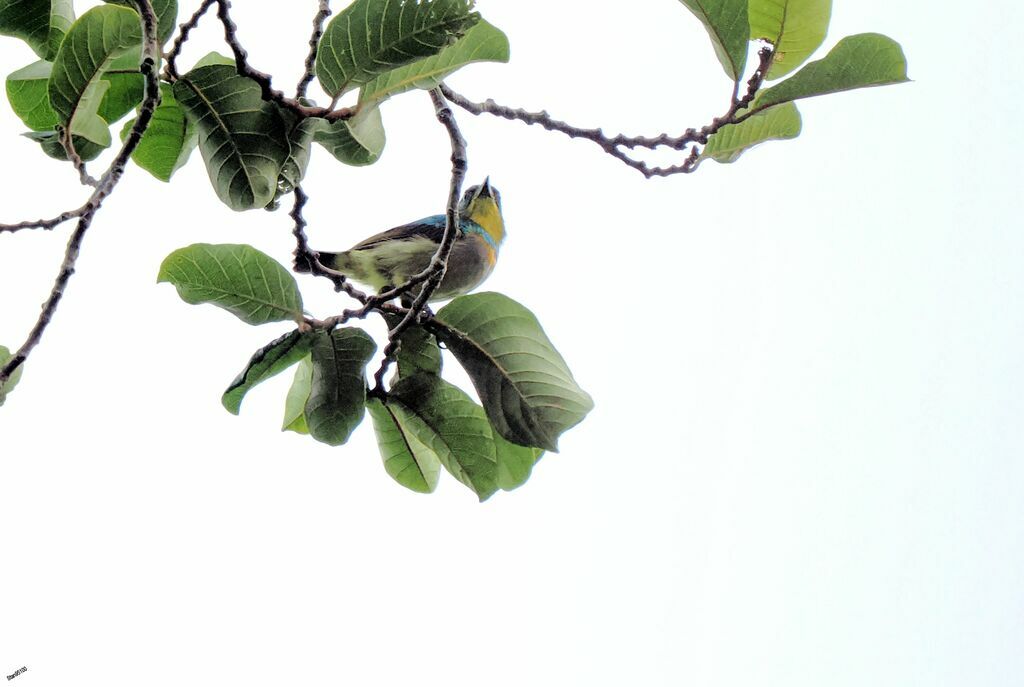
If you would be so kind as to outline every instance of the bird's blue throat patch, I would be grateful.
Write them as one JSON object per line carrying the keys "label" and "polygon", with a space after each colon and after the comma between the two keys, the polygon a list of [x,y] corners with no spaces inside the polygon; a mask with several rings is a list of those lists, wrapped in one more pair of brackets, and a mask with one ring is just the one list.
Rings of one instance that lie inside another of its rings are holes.
{"label": "bird's blue throat patch", "polygon": [[498,251],[498,245],[490,234],[479,225],[471,220],[463,220],[461,228],[464,234],[475,234],[481,236],[489,245],[494,251]]}

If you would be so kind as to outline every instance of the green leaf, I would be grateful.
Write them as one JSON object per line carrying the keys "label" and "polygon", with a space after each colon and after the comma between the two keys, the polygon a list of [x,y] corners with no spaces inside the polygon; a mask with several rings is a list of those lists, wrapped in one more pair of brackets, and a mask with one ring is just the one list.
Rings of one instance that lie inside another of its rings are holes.
{"label": "green leaf", "polygon": [[217,65],[229,66],[234,68],[236,64],[234,58],[222,54],[212,50],[211,52],[202,57],[193,67],[194,70],[203,67]]}
{"label": "green leaf", "polygon": [[[20,380],[22,375],[23,366],[19,366],[7,381],[0,385],[0,406],[2,406],[6,400],[6,396],[16,387]],[[9,349],[0,344],[0,368],[4,365],[13,357]]]}
{"label": "green leaf", "polygon": [[361,110],[352,119],[328,123],[320,119],[321,124],[315,131],[314,140],[325,148],[338,160],[348,165],[361,166],[372,164],[380,158],[386,143],[386,137],[379,108],[374,107]]}
{"label": "green leaf", "polygon": [[48,83],[53,66],[51,62],[40,60],[10,74],[6,81],[6,92],[13,111],[29,129],[40,132],[51,131],[59,124],[58,119],[49,102]]}
{"label": "green leaf", "polygon": [[[94,159],[112,143],[108,123],[96,114],[97,110],[110,86],[109,82],[101,79],[90,84],[82,98],[71,124],[72,140],[77,154],[84,162]],[[43,150],[50,157],[64,161],[68,159],[66,151],[56,130],[52,128],[46,131],[36,131],[23,134],[27,137],[40,143]],[[51,108],[50,113],[57,119]],[[45,117],[41,109],[40,116]]]}
{"label": "green leaf", "polygon": [[[48,89],[51,106],[57,116],[59,125],[66,127],[79,118],[79,110],[91,110],[87,97],[113,61],[129,51],[138,50],[141,43],[141,28],[138,14],[130,9],[107,5],[92,8],[73,24],[55,58]],[[95,113],[99,108],[100,103],[96,103]]]}
{"label": "green leaf", "polygon": [[715,52],[727,75],[734,81],[739,81],[743,76],[746,63],[750,30],[748,19],[748,0],[680,0],[703,24],[711,39]]}
{"label": "green leaf", "polygon": [[[420,325],[412,325],[399,338],[399,346],[395,361],[397,370],[396,377],[407,377],[420,372],[424,372],[440,376],[442,368],[442,355],[436,337]],[[398,315],[384,315],[389,331],[398,326],[403,318]]]}
{"label": "green leaf", "polygon": [[759,111],[783,102],[859,88],[907,82],[907,65],[901,46],[888,37],[879,34],[867,33],[844,38],[821,60],[809,63],[791,77],[760,93],[751,107],[751,111]]}
{"label": "green leaf", "polygon": [[473,0],[355,0],[333,18],[327,26],[319,46],[316,63],[316,73],[325,91],[333,98],[371,81],[379,74],[436,54],[466,33],[481,17],[472,10]]}
{"label": "green leaf", "polygon": [[460,389],[433,375],[418,374],[399,380],[389,392],[387,403],[389,407],[399,407],[406,411],[406,417],[415,418],[418,422],[410,421],[402,425],[437,456],[442,464],[454,477],[474,491],[483,502],[498,490],[498,462],[492,428],[482,408]]}
{"label": "green leaf", "polygon": [[496,432],[492,435],[495,443],[498,468],[497,475],[497,482],[500,489],[510,491],[523,485],[530,477],[533,467],[544,453],[542,449],[522,446],[507,441]]}
{"label": "green leaf", "polygon": [[702,159],[712,159],[721,163],[733,163],[748,149],[766,141],[797,138],[801,130],[801,116],[794,103],[787,102],[758,113],[739,123],[726,126],[710,137],[701,154]]}
{"label": "green leaf", "polygon": [[[55,130],[60,121],[50,104],[48,86],[53,64],[45,61],[37,61],[9,75],[6,84],[7,95],[13,110],[33,132],[26,136],[40,142],[46,154],[57,159],[67,160],[66,153]],[[107,122],[96,114],[111,87],[107,80],[98,80],[91,83],[81,100],[71,126],[76,151],[84,161],[92,160],[111,144],[111,138]]]}
{"label": "green leaf", "polygon": [[766,40],[774,46],[774,54],[766,78],[772,80],[788,74],[802,64],[822,43],[826,36],[831,14],[832,0],[749,0],[750,38]]}
{"label": "green leaf", "polygon": [[432,437],[431,431],[421,419],[399,401],[390,399],[386,405],[376,398],[367,398],[367,407],[372,418],[379,447],[386,472],[400,484],[413,491],[420,493],[432,493],[436,488],[439,479],[441,466],[440,457],[419,437]]}
{"label": "green leaf", "polygon": [[75,17],[71,0],[0,0],[0,35],[7,35],[23,39],[41,59],[51,60],[55,57],[62,41],[74,21]]}
{"label": "green leaf", "polygon": [[[177,28],[176,20],[178,11],[178,4],[177,0],[151,0],[152,5],[158,22],[158,36],[161,44],[165,43],[171,36]],[[106,2],[124,6],[135,9],[135,0],[103,0]]]}
{"label": "green leaf", "polygon": [[307,355],[299,364],[296,369],[292,384],[286,398],[284,421],[282,425],[282,431],[291,431],[301,434],[309,434],[308,424],[305,415],[305,407],[311,392],[313,369],[311,356]]}
{"label": "green leaf", "polygon": [[248,245],[222,244],[195,244],[172,252],[161,264],[157,282],[168,282],[175,286],[181,298],[191,304],[210,303],[231,312],[248,324],[255,325],[288,320],[301,321],[303,316],[302,301],[296,282],[288,270],[272,258]]}
{"label": "green leaf", "polygon": [[371,337],[360,328],[348,327],[334,330],[329,334],[320,330],[314,338],[312,348],[312,359],[313,371],[310,394],[305,406],[305,415],[311,436],[318,441],[334,446],[345,444],[354,430],[363,419],[366,399],[366,380],[365,367],[376,350],[376,345]]}
{"label": "green leaf", "polygon": [[[56,160],[65,161],[69,160],[56,132],[26,132],[23,136],[38,142],[46,155]],[[83,137],[73,135],[73,143],[76,152],[81,159],[86,162],[97,158],[110,144],[103,145],[95,143]]]}
{"label": "green leaf", "polygon": [[222,396],[222,404],[230,413],[238,415],[245,395],[255,386],[298,363],[308,355],[313,338],[311,334],[293,330],[272,342],[255,353],[251,358],[246,367],[235,379]]}
{"label": "green leaf", "polygon": [[265,207],[275,199],[280,171],[289,154],[284,122],[275,104],[263,100],[260,87],[255,81],[237,74],[233,65],[214,64],[194,69],[174,83],[173,94],[199,132],[199,144],[211,182],[219,198],[232,209],[239,211]]}
{"label": "green leaf", "polygon": [[113,60],[106,71],[102,75],[102,79],[111,85],[99,107],[98,114],[107,122],[113,123],[119,120],[138,106],[144,98],[144,78],[140,70],[141,52],[133,50]]}
{"label": "green leaf", "polygon": [[517,444],[557,451],[557,440],[562,433],[580,422],[593,407],[593,401],[577,384],[564,360],[554,348],[534,315],[522,305],[499,293],[479,293],[456,298],[439,312],[436,319],[442,325],[436,333],[467,371],[494,427],[504,438]]}
{"label": "green leaf", "polygon": [[397,94],[413,89],[430,89],[436,87],[453,72],[470,63],[487,61],[508,63],[510,55],[509,41],[503,32],[482,18],[478,23],[467,31],[463,37],[434,56],[419,60],[408,65],[382,74],[362,87],[359,98],[360,103],[380,102]]}
{"label": "green leaf", "polygon": [[[176,171],[186,164],[197,143],[197,135],[194,127],[174,97],[172,87],[168,84],[161,84],[161,102],[155,111],[153,117],[132,157],[135,162],[158,179],[168,182]],[[132,119],[125,124],[121,134],[122,141],[126,137],[136,121]]]}

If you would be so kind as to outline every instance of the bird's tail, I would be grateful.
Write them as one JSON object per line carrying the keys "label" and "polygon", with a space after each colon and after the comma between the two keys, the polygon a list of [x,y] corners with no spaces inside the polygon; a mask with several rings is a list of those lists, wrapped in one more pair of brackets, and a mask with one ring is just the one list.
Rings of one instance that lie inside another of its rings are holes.
{"label": "bird's tail", "polygon": [[[333,269],[337,261],[338,253],[322,252],[316,252],[315,254],[318,261],[325,266]],[[308,273],[312,271],[312,266],[306,256],[302,255],[296,255],[294,261],[294,268],[297,273]]]}

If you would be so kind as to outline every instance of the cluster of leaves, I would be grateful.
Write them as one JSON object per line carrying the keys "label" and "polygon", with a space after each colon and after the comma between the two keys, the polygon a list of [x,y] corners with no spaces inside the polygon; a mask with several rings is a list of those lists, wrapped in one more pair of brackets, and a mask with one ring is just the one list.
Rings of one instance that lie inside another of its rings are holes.
{"label": "cluster of leaves", "polygon": [[[376,350],[376,343],[359,327],[321,328],[306,323],[299,288],[287,268],[250,246],[197,244],[171,253],[161,267],[158,280],[172,283],[186,302],[217,304],[250,325],[293,320],[299,326],[258,350],[221,398],[225,408],[236,415],[249,389],[297,364],[294,380],[285,403],[283,429],[304,434],[329,445],[344,445],[369,409],[387,472],[404,486],[419,492],[433,492],[442,466],[484,500],[500,489],[510,490],[525,482],[543,450],[556,451],[559,435],[582,420],[592,407],[592,400],[578,385],[532,313],[511,299],[498,293],[480,293],[455,298],[424,325],[416,325],[402,333],[395,374],[388,392],[368,393],[366,368]],[[441,343],[452,353],[470,376],[482,406],[460,389],[442,379]]]}
{"label": "cluster of leaves", "polygon": [[[292,366],[298,366],[285,405],[284,428],[334,446],[344,444],[369,412],[388,473],[404,486],[419,492],[434,491],[442,466],[481,498],[522,485],[544,451],[556,451],[559,436],[584,418],[592,405],[530,311],[506,296],[489,292],[459,297],[432,316],[363,300],[363,309],[320,321],[306,316],[295,280],[280,263],[248,246],[198,244],[175,252],[164,261],[158,279],[172,283],[186,302],[217,304],[251,325],[293,320],[297,327],[259,350],[223,396],[224,407],[237,414],[248,389]],[[271,208],[300,186],[316,144],[345,165],[362,166],[378,161],[387,142],[380,106],[391,97],[416,89],[436,89],[451,72],[476,61],[509,61],[507,36],[474,11],[473,0],[353,0],[316,35],[309,79],[316,77],[331,103],[324,108],[307,98],[302,85],[292,99],[271,87],[270,78],[249,66],[224,0],[205,0],[167,55],[158,107],[132,156],[135,164],[167,182],[198,146],[216,196],[234,211]],[[728,163],[759,142],[796,137],[802,126],[795,100],[846,90],[906,81],[906,62],[898,43],[876,33],[844,37],[822,60],[804,64],[825,40],[832,0],[680,0],[704,24],[725,73],[734,84],[731,110],[711,125],[678,138],[609,139],[597,130],[580,130],[549,118],[491,104],[477,109],[589,139],[642,170],[647,166],[620,156],[618,147],[703,144],[678,171],[692,171],[702,159]],[[71,0],[0,0],[0,33],[23,39],[40,59],[9,74],[5,87],[12,108],[47,155],[82,166],[112,144],[111,126],[139,109],[145,91],[140,65],[143,37],[136,0],[109,0],[76,18]],[[233,56],[210,53],[182,75],[174,65],[191,27],[215,3]],[[389,386],[368,387],[366,369],[378,346],[364,330],[345,324],[374,312],[393,319],[403,311],[411,328],[389,319],[392,335],[385,359],[395,358],[396,372]],[[451,352],[471,378],[480,403],[442,379],[442,346]],[[175,34],[178,0],[151,0],[162,45]],[[758,67],[747,68],[751,45],[762,47]],[[0,404],[18,380],[16,374],[0,385]],[[122,139],[133,128],[133,119],[122,127]],[[12,356],[0,346],[0,365]],[[749,76],[746,96],[740,85]]]}
{"label": "cluster of leaves", "polygon": [[907,82],[907,64],[900,45],[882,34],[866,33],[845,37],[822,59],[808,64],[793,74],[823,43],[830,23],[832,0],[679,0],[704,23],[725,74],[738,85],[745,77],[750,41],[766,43],[771,49],[769,62],[760,77],[767,82],[790,76],[776,85],[758,91],[740,110],[735,122],[725,126],[711,136],[701,152],[701,158],[724,163],[735,162],[745,150],[766,141],[796,138],[801,131],[802,120],[794,101],[853,89]]}
{"label": "cluster of leaves", "polygon": [[[198,61],[190,72],[169,80],[161,89],[161,103],[132,160],[164,182],[186,163],[198,144],[216,195],[234,211],[268,207],[302,180],[315,141],[341,162],[354,166],[371,164],[381,157],[386,138],[379,106],[389,98],[411,89],[435,87],[448,74],[473,61],[508,61],[509,47],[506,35],[472,11],[471,0],[435,0],[392,2],[356,0],[330,22],[320,43],[315,71],[326,93],[335,100],[358,88],[358,101],[346,118],[305,117],[264,98],[260,82],[237,72],[235,58],[213,53]],[[65,160],[68,152],[59,142],[59,131],[71,131],[75,151],[84,162],[93,159],[113,143],[109,127],[135,109],[143,98],[143,81],[138,69],[142,38],[138,14],[123,0],[90,9],[76,20],[70,1],[0,0],[0,33],[27,39],[41,59],[8,75],[6,87],[10,105],[48,155]],[[161,41],[173,35],[178,9],[176,0],[153,0]]]}

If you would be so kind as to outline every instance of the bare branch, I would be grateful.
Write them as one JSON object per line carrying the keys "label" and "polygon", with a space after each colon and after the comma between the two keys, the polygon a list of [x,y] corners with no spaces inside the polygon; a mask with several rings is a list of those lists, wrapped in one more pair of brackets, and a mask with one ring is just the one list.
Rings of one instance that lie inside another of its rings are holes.
{"label": "bare branch", "polygon": [[64,212],[54,218],[31,221],[27,221],[11,224],[0,224],[0,233],[8,232],[11,233],[26,229],[38,229],[51,230],[71,219],[81,217],[86,210],[86,205],[82,207]]}
{"label": "bare branch", "polygon": [[[753,113],[738,114],[751,103],[763,82],[772,54],[768,47],[759,51],[760,63],[748,83],[747,93],[741,98],[737,98],[738,88],[734,91],[729,110],[722,116],[714,119],[712,123],[699,129],[691,128],[678,136],[663,134],[654,137],[617,135],[608,137],[600,128],[581,128],[556,119],[545,111],[531,112],[498,104],[492,98],[482,102],[475,102],[453,91],[445,83],[440,86],[441,91],[447,99],[474,115],[487,114],[514,121],[520,121],[528,125],[538,125],[547,130],[558,132],[570,137],[588,140],[599,146],[603,151],[643,174],[647,178],[693,172],[699,164],[700,150],[697,146],[706,144],[709,137],[727,125],[741,122]],[[689,148],[690,152],[683,164],[667,167],[653,167],[626,154],[622,149],[653,149],[663,147],[682,151]]]}
{"label": "bare branch", "polygon": [[190,32],[197,27],[199,22],[216,0],[203,0],[201,5],[187,21],[179,26],[179,32],[173,43],[172,48],[165,56],[166,60],[166,66],[164,72],[164,79],[170,82],[176,81],[179,77],[176,64],[176,60],[180,55],[185,44],[189,38]]}
{"label": "bare branch", "polygon": [[296,98],[302,98],[306,96],[307,90],[315,77],[315,65],[319,44],[324,32],[324,25],[327,19],[332,13],[330,6],[330,0],[319,0],[319,9],[313,20],[313,31],[309,43],[310,50],[305,62],[305,71],[296,88]]}
{"label": "bare branch", "polygon": [[284,93],[272,87],[271,76],[252,67],[248,62],[248,54],[237,37],[237,27],[230,15],[231,0],[216,0],[218,7],[218,17],[223,25],[225,38],[234,55],[238,73],[257,82],[261,86],[263,99],[272,101],[304,118],[312,117],[323,118],[329,121],[334,121],[350,119],[356,112],[351,108],[330,108],[305,106],[295,99],[287,97]]}
{"label": "bare branch", "polygon": [[[384,351],[384,359],[374,378],[375,382],[373,393],[383,395],[383,379],[398,350],[399,340],[403,333],[417,321],[426,310],[427,303],[443,279],[451,252],[460,233],[459,207],[465,174],[468,166],[466,144],[452,112],[440,88],[434,88],[429,92],[434,105],[436,118],[446,129],[450,138],[452,170],[444,233],[441,242],[428,267],[421,273],[397,289],[392,290],[396,294],[405,293],[419,283],[423,283],[423,287],[414,300],[408,312],[398,325],[389,332],[389,342]],[[389,291],[378,295],[378,298],[393,298]]]}
{"label": "bare branch", "polygon": [[140,70],[145,80],[145,96],[136,120],[117,155],[98,183],[95,190],[81,210],[77,226],[69,240],[61,267],[50,293],[36,322],[25,341],[15,354],[0,369],[0,384],[4,383],[25,362],[32,351],[40,342],[55,313],[73,273],[84,238],[104,200],[109,196],[118,183],[132,154],[149,124],[160,99],[159,83],[156,69],[159,53],[159,44],[157,34],[157,20],[150,0],[135,0],[140,14],[144,38],[143,52]]}

